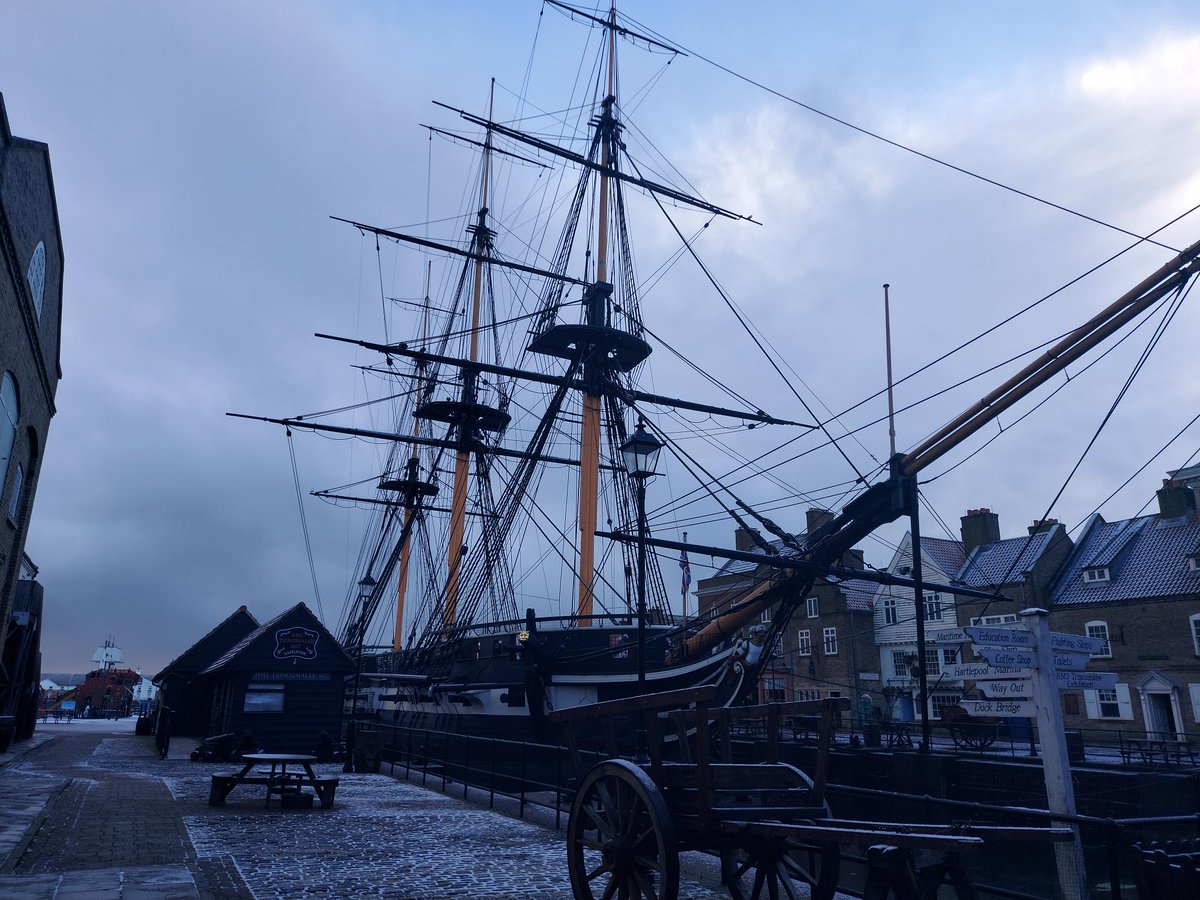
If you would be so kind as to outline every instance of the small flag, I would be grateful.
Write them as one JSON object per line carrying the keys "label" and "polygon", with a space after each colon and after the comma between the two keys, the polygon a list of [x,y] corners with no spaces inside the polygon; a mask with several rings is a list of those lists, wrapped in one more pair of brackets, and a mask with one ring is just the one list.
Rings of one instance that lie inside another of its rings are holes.
{"label": "small flag", "polygon": [[[685,604],[688,591],[692,578],[690,566],[686,550],[681,550],[679,564],[681,571],[681,591]],[[684,541],[686,541],[686,532],[684,535]]]}

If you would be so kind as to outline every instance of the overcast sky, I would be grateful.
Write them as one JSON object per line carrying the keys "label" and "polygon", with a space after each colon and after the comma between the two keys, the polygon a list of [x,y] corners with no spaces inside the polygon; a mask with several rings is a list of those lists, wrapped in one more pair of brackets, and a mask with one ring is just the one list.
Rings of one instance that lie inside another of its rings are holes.
{"label": "overcast sky", "polygon": [[[311,337],[316,332],[382,339],[374,248],[330,214],[390,227],[423,221],[427,202],[457,209],[453,145],[430,146],[419,123],[458,126],[432,99],[483,113],[492,76],[502,109],[525,82],[546,109],[574,73],[587,29],[530,2],[6,3],[0,6],[0,81],[13,133],[49,144],[66,254],[61,381],[27,546],[47,592],[43,671],[79,671],[109,635],[150,675],[244,602],[261,621],[301,600],[316,608],[282,429],[225,418],[227,410],[283,417],[361,400],[362,383],[351,364],[375,360]],[[700,244],[718,279],[806,384],[805,399],[841,411],[883,386],[881,284],[891,282],[897,375],[905,374],[1130,245],[1130,237],[936,165],[819,117],[713,67],[704,58],[881,135],[1134,233],[1148,234],[1200,202],[1199,31],[1192,3],[681,3],[635,1],[623,11],[694,53],[671,63],[622,47],[624,100],[644,134],[707,199],[761,220],[762,226],[728,223]],[[926,496],[953,528],[967,507],[990,506],[1009,536],[1045,511],[1147,342],[1146,328],[1074,386],[968,462],[926,486]],[[1052,514],[1073,527],[1196,414],[1195,311],[1186,304]],[[721,379],[780,416],[809,418],[717,306],[699,306],[696,276],[679,272],[678,284],[645,297],[646,321]],[[1170,251],[1142,245],[990,340],[897,389],[901,406],[1071,328],[1166,260]],[[353,573],[362,519],[309,500],[308,515],[325,620],[335,626]],[[295,443],[303,491],[350,481],[347,444],[314,438]],[[906,448],[1003,379],[1001,371],[900,417],[899,444]],[[1110,519],[1137,514],[1163,476],[1197,449],[1194,429],[1101,510]],[[835,455],[816,454],[787,477],[814,490],[852,474]],[[862,470],[887,457],[887,428],[874,426],[845,448]],[[639,264],[651,271],[670,251],[664,228],[643,230]],[[1200,239],[1200,218],[1191,215],[1158,236],[1176,249]],[[692,487],[675,472],[650,488],[662,503]],[[731,523],[691,528],[693,538],[728,543]],[[896,527],[865,547],[873,562],[886,563]],[[652,388],[671,390],[676,369],[655,357]],[[803,505],[776,514],[782,525],[801,531]],[[846,418],[852,428],[882,413],[878,401]],[[777,487],[747,484],[749,499],[776,497]],[[924,474],[938,476],[979,441]],[[653,81],[645,100],[628,98]]]}

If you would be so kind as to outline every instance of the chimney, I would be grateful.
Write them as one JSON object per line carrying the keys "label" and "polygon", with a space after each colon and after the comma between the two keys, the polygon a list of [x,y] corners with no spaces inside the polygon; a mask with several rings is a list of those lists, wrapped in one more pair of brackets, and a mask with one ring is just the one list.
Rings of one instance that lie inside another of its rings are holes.
{"label": "chimney", "polygon": [[752,550],[759,549],[750,531],[739,526],[735,531],[735,549],[741,551]]}
{"label": "chimney", "polygon": [[1035,520],[1028,528],[1028,534],[1032,536],[1041,533],[1048,531],[1054,526],[1060,523],[1056,518],[1049,518],[1042,520]]}
{"label": "chimney", "polygon": [[817,508],[811,508],[806,511],[807,527],[807,533],[811,535],[834,518],[834,514],[829,510]]}
{"label": "chimney", "polygon": [[989,508],[969,509],[965,516],[961,517],[961,531],[964,553],[969,556],[976,547],[991,544],[1000,540],[1000,531],[997,513],[992,513]]}
{"label": "chimney", "polygon": [[1196,507],[1196,497],[1194,492],[1181,482],[1164,479],[1162,488],[1157,493],[1160,514],[1163,519],[1174,519],[1186,516]]}

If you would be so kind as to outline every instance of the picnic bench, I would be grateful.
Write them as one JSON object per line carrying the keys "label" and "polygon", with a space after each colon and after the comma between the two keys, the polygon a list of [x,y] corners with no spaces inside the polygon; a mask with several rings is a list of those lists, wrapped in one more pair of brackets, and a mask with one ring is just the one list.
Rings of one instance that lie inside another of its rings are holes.
{"label": "picnic bench", "polygon": [[[311,808],[313,794],[306,794],[305,788],[311,788],[323,809],[331,808],[339,779],[320,777],[312,770],[313,755],[291,754],[256,753],[243,755],[244,767],[239,772],[226,775],[213,774],[208,804],[212,806],[222,805],[233,790],[240,785],[266,786],[264,807],[269,806],[272,798],[278,796],[282,807]],[[255,770],[255,765],[268,765],[270,770]]]}

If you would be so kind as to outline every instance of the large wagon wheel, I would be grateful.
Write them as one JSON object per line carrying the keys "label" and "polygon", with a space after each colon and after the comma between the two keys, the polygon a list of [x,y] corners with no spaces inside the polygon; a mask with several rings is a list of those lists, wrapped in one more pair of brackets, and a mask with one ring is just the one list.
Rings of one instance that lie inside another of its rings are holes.
{"label": "large wagon wheel", "polygon": [[956,746],[970,750],[979,751],[985,750],[993,744],[996,738],[996,727],[995,723],[977,722],[963,722],[950,726],[950,732]]}
{"label": "large wagon wheel", "polygon": [[675,831],[665,802],[657,787],[640,767],[623,760],[609,760],[594,767],[583,779],[572,806],[568,824],[568,869],[574,897],[583,900],[677,900],[679,884],[679,862]]}
{"label": "large wagon wheel", "polygon": [[808,843],[780,836],[765,836],[754,843],[721,850],[722,881],[734,900],[757,900],[761,898],[798,900],[801,896],[797,889],[796,882],[808,885],[810,900],[832,900],[836,891],[840,867],[840,850],[836,843]]}

